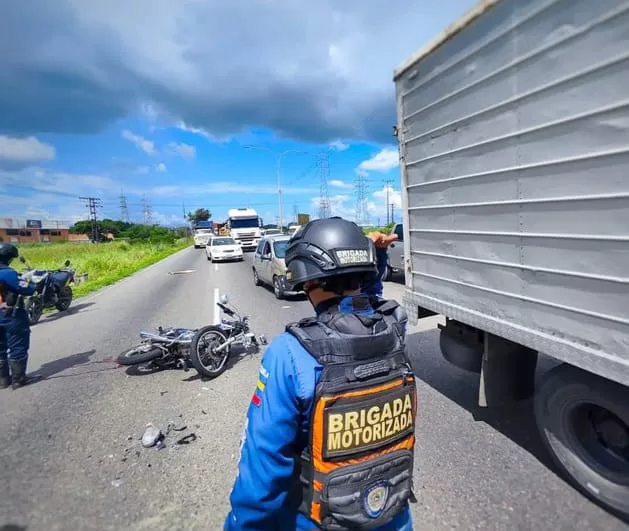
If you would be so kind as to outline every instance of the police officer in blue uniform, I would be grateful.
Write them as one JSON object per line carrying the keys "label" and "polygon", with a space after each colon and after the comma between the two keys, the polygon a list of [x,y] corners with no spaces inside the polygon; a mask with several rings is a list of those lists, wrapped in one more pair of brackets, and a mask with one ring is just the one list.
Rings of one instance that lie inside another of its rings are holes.
{"label": "police officer in blue uniform", "polygon": [[[318,316],[287,326],[287,330],[273,341],[266,350],[249,408],[241,446],[238,474],[230,495],[231,509],[224,523],[224,531],[306,531],[331,530],[413,531],[408,501],[413,501],[412,482],[415,415],[414,380],[404,349],[406,315],[395,301],[383,301],[380,278],[386,266],[388,246],[396,237],[374,232],[368,239],[356,224],[339,218],[313,220],[298,230],[289,243],[286,253],[287,276],[295,289],[303,289]],[[368,375],[382,369],[384,360],[386,373],[376,378],[391,378],[385,387],[391,387],[403,380],[407,394],[403,399],[400,386],[390,398],[368,382],[359,391],[365,397],[361,412],[355,402],[342,403],[347,388],[356,389],[357,380],[336,387],[339,410],[323,422],[325,393],[349,371],[369,365],[371,369],[361,374]],[[338,420],[344,412],[354,432],[330,434],[330,424],[343,430],[343,422]],[[330,447],[339,457],[324,456],[321,439],[332,441]],[[393,410],[402,421],[390,418]],[[334,357],[341,350],[348,355]],[[369,427],[364,419],[374,420]]]}
{"label": "police officer in blue uniform", "polygon": [[9,267],[10,263],[18,257],[18,249],[13,245],[5,243],[0,243],[0,389],[4,389],[11,385],[14,390],[30,382],[35,379],[26,376],[26,370],[30,340],[30,326],[27,312],[24,307],[23,296],[33,295],[36,287],[28,281],[28,276],[19,275],[15,270]]}

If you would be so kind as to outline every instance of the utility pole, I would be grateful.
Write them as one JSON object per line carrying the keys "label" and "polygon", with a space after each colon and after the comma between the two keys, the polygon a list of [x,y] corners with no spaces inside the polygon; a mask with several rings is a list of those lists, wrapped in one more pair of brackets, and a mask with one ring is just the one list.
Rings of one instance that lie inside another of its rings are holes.
{"label": "utility pole", "polygon": [[129,213],[126,198],[126,197],[121,189],[120,201],[121,217],[121,221],[128,223],[129,223]]}
{"label": "utility pole", "polygon": [[279,154],[268,148],[262,146],[246,145],[243,149],[254,150],[268,151],[276,157],[276,176],[277,182],[278,204],[278,227],[283,232],[282,205],[281,176],[281,163],[284,156],[290,153],[308,154],[307,152],[296,149],[289,149]]}
{"label": "utility pole", "polygon": [[317,165],[319,169],[320,179],[320,187],[319,210],[319,218],[322,219],[330,217],[330,207],[328,187],[328,181],[330,172],[329,165],[329,159],[328,152],[322,152],[317,155]]}
{"label": "utility pole", "polygon": [[186,210],[185,206],[185,202],[182,201],[182,209],[183,219],[186,235],[186,237],[189,236],[188,224]]}
{"label": "utility pole", "polygon": [[368,215],[366,207],[367,189],[367,184],[366,177],[358,173],[355,179],[356,201],[356,224],[360,226],[365,224],[367,221]]}
{"label": "utility pole", "polygon": [[391,213],[391,215],[390,220],[391,218],[391,223],[394,223],[394,205],[392,202],[390,205]]}
{"label": "utility pole", "polygon": [[[390,203],[390,191],[392,179],[388,176],[384,181],[386,193],[386,203],[384,203],[388,206]],[[387,225],[388,225],[390,221],[389,218],[389,211],[387,207]]]}
{"label": "utility pole", "polygon": [[102,208],[102,203],[100,198],[92,197],[84,197],[82,196],[78,199],[85,201],[87,206],[89,210],[89,218],[91,222],[92,234],[92,241],[95,242],[99,241],[98,229],[97,222],[97,208]]}
{"label": "utility pole", "polygon": [[143,221],[145,225],[149,225],[151,224],[152,216],[151,204],[146,195],[144,195],[142,199],[143,211]]}

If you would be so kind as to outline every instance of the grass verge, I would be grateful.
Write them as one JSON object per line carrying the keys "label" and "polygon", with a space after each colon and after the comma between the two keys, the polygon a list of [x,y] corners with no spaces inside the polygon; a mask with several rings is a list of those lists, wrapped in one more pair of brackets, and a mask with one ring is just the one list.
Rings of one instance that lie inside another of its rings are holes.
{"label": "grass verge", "polygon": [[[99,244],[93,244],[73,243],[20,245],[20,254],[24,256],[30,265],[37,269],[55,269],[63,267],[65,260],[70,260],[77,276],[83,273],[88,273],[88,280],[73,287],[75,297],[82,296],[114,283],[148,266],[157,262],[190,245],[190,240],[181,239],[172,244],[164,243],[139,243],[115,242]],[[19,268],[20,264],[16,262],[13,266]]]}

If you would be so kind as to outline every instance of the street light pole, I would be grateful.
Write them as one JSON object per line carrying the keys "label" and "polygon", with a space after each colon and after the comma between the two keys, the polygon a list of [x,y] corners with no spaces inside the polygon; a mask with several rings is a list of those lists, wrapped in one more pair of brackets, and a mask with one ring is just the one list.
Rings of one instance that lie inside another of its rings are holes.
{"label": "street light pole", "polygon": [[276,157],[276,174],[277,182],[278,204],[278,227],[283,233],[282,201],[281,180],[281,163],[284,156],[290,153],[298,153],[305,154],[307,152],[296,149],[288,149],[278,154],[271,149],[261,146],[248,145],[243,147],[246,149],[255,150],[268,151]]}

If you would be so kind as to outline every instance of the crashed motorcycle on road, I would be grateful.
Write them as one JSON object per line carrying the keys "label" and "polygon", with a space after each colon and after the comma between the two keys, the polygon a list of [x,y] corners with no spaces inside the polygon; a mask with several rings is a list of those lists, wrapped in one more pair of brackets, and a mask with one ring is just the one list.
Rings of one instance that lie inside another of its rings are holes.
{"label": "crashed motorcycle on road", "polygon": [[20,257],[20,261],[25,265],[30,274],[30,282],[36,285],[36,290],[34,294],[24,298],[25,306],[28,313],[30,325],[34,325],[39,321],[44,310],[50,308],[55,308],[60,312],[66,311],[70,306],[73,299],[73,293],[71,285],[74,281],[75,271],[70,267],[71,263],[69,260],[65,260],[64,267],[56,270],[37,270],[28,265],[24,257]]}
{"label": "crashed motorcycle on road", "polygon": [[234,306],[228,306],[229,297],[223,294],[217,305],[228,317],[228,319],[221,319],[221,323],[217,325],[209,325],[198,330],[194,336],[190,353],[191,362],[200,375],[210,378],[214,378],[221,374],[227,368],[226,363],[234,346],[241,346],[246,350],[252,347],[258,348],[260,344],[267,344],[266,338],[262,333],[258,337],[249,329],[249,317],[240,315]]}
{"label": "crashed motorcycle on road", "polygon": [[227,367],[226,363],[233,346],[239,345],[247,349],[268,343],[264,335],[257,336],[249,330],[249,318],[245,316],[241,317],[233,307],[228,306],[228,297],[223,295],[218,305],[230,319],[222,319],[220,324],[206,326],[198,329],[172,328],[158,328],[157,333],[139,332],[143,343],[125,351],[118,356],[117,361],[120,365],[138,365],[147,364],[147,369],[160,369],[172,367],[188,370],[188,360],[203,377],[214,378],[220,375]]}
{"label": "crashed motorcycle on road", "polygon": [[120,365],[139,365],[149,363],[151,369],[163,369],[173,367],[188,370],[187,362],[189,358],[190,345],[197,329],[189,329],[172,327],[166,328],[159,326],[156,333],[145,331],[140,331],[141,343],[123,352],[118,356],[117,361]]}

